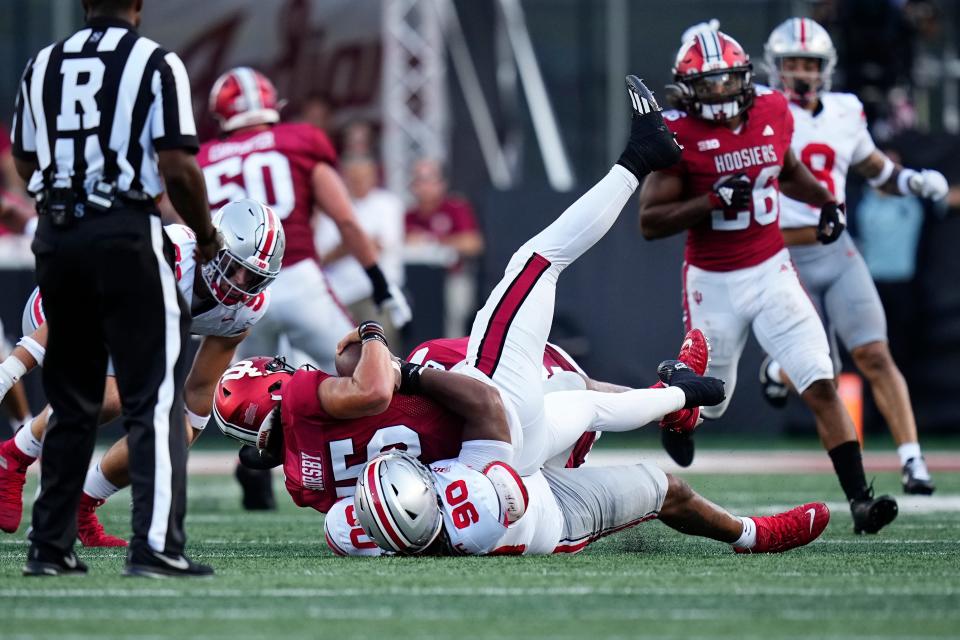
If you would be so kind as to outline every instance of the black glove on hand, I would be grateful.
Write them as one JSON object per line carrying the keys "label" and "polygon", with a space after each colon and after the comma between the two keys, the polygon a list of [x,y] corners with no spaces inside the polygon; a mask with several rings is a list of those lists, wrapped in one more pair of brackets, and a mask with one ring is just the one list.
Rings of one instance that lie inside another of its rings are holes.
{"label": "black glove on hand", "polygon": [[423,366],[403,360],[398,360],[400,368],[401,379],[398,391],[403,394],[416,394],[420,392],[421,388],[420,376]]}
{"label": "black glove on hand", "polygon": [[753,187],[749,178],[743,172],[722,179],[718,181],[709,195],[711,205],[716,209],[735,211],[749,210],[751,204]]}
{"label": "black glove on hand", "polygon": [[271,469],[280,465],[283,461],[282,457],[279,452],[274,452],[267,449],[259,450],[254,446],[250,445],[244,445],[239,452],[239,459],[242,465],[248,468],[262,470]]}
{"label": "black glove on hand", "polygon": [[831,202],[822,206],[820,218],[817,233],[817,239],[823,244],[830,244],[836,241],[840,237],[846,226],[846,218],[844,205]]}
{"label": "black glove on hand", "polygon": [[720,404],[725,398],[724,382],[718,378],[706,376],[699,376],[684,363],[676,360],[669,360],[661,363],[658,367],[658,375],[663,384],[681,389],[686,397],[685,409],[701,406],[712,406]]}
{"label": "black glove on hand", "polygon": [[636,75],[626,76],[626,83],[633,113],[631,123],[631,133],[626,147],[617,163],[628,169],[639,179],[653,171],[670,167],[680,160],[682,151],[673,134],[664,123],[661,109],[651,92]]}

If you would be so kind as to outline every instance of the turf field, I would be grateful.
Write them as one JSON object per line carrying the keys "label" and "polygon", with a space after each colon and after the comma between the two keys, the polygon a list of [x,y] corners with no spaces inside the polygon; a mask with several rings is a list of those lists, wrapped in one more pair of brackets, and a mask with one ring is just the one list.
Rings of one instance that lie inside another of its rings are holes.
{"label": "turf field", "polygon": [[[939,492],[934,501],[904,500],[900,518],[879,536],[854,537],[847,512],[837,509],[824,536],[808,548],[777,556],[736,556],[724,545],[681,536],[655,521],[602,541],[577,556],[534,558],[350,559],[334,557],[323,544],[322,518],[283,499],[278,513],[253,514],[240,511],[238,487],[224,474],[191,478],[188,526],[192,556],[215,565],[218,575],[211,580],[161,581],[121,578],[123,550],[78,550],[93,572],[86,578],[24,579],[19,574],[25,550],[22,533],[0,537],[0,638],[92,638],[227,638],[566,638],[573,640],[617,638],[913,638],[960,637],[960,473],[937,473]],[[842,499],[832,474],[692,474],[687,477],[699,492],[743,515],[757,512],[763,505],[784,506],[819,498],[834,504]],[[101,510],[109,532],[128,533],[128,501],[123,493]],[[898,487],[895,473],[878,474],[877,486],[888,490]]]}

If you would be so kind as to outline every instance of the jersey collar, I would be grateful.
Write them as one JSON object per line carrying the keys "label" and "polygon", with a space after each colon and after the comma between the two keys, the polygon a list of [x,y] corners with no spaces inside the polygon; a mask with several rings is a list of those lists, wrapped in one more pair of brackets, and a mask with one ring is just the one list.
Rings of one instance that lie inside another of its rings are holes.
{"label": "jersey collar", "polygon": [[135,32],[137,31],[133,24],[125,20],[117,18],[104,16],[96,16],[86,20],[86,25],[89,27],[96,28],[117,27],[126,29]]}

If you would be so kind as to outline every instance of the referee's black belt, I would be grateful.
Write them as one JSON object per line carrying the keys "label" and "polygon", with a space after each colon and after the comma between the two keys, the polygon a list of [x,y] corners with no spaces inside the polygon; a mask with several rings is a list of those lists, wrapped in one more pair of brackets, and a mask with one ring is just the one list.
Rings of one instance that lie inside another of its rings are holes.
{"label": "referee's black belt", "polygon": [[90,192],[77,191],[72,188],[45,188],[37,194],[37,207],[39,215],[54,215],[65,217],[83,218],[87,212],[105,212],[112,209],[123,208],[142,209],[149,212],[155,209],[155,199],[149,194],[141,190],[118,190],[115,185],[98,181]]}

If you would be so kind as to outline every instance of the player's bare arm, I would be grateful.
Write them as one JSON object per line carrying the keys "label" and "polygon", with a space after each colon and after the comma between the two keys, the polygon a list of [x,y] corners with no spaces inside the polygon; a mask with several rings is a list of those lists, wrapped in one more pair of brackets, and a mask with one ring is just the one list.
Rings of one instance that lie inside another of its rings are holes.
{"label": "player's bare arm", "polygon": [[13,157],[14,165],[17,173],[24,182],[28,182],[31,178],[33,174],[38,168],[38,162],[34,159],[28,160],[15,156]]}
{"label": "player's bare arm", "polygon": [[792,149],[788,149],[784,157],[783,167],[779,177],[780,190],[785,195],[793,199],[801,201],[814,206],[821,207],[825,204],[835,202],[835,198],[823,184],[817,180],[805,165],[797,158]]}
{"label": "player's bare arm", "polygon": [[421,368],[419,374],[419,394],[428,397],[463,419],[462,441],[491,440],[510,443],[511,441],[507,416],[500,394],[497,389],[490,385],[465,375],[431,368]]}
{"label": "player's bare arm", "polygon": [[185,407],[187,411],[188,421],[193,420],[199,423],[189,425],[195,430],[202,430],[211,413],[215,388],[220,377],[229,366],[239,345],[249,332],[245,331],[234,336],[223,337],[219,336],[205,336],[202,340],[185,383],[184,394]]}
{"label": "player's bare arm", "polygon": [[311,178],[315,198],[318,205],[335,223],[342,238],[342,242],[348,253],[354,256],[364,269],[376,265],[378,254],[376,246],[360,225],[355,214],[346,188],[340,176],[330,164],[318,163],[313,170]]}
{"label": "player's bare arm", "polygon": [[217,231],[212,224],[203,175],[193,155],[181,149],[158,151],[160,173],[162,174],[171,203],[179,215],[197,235],[197,247],[204,262],[212,259],[220,247]]}
{"label": "player's bare arm", "polygon": [[927,169],[913,170],[904,167],[879,150],[874,150],[867,158],[852,167],[858,174],[867,179],[870,186],[892,195],[914,195],[924,198],[939,200],[946,197],[949,187],[946,179],[939,171]]}
{"label": "player's bare arm", "polygon": [[649,240],[667,237],[681,232],[697,224],[709,214],[713,208],[709,194],[703,194],[689,199],[683,200],[683,181],[680,177],[659,172],[654,172],[647,176],[643,183],[639,198],[640,206],[640,226],[642,235]]}
{"label": "player's bare arm", "polygon": [[[317,394],[324,411],[334,418],[347,419],[376,415],[386,410],[398,385],[398,374],[393,357],[385,343],[378,340],[367,340],[362,346],[359,362],[351,376],[325,378],[317,388]],[[338,345],[338,352],[354,341],[349,335]]]}

